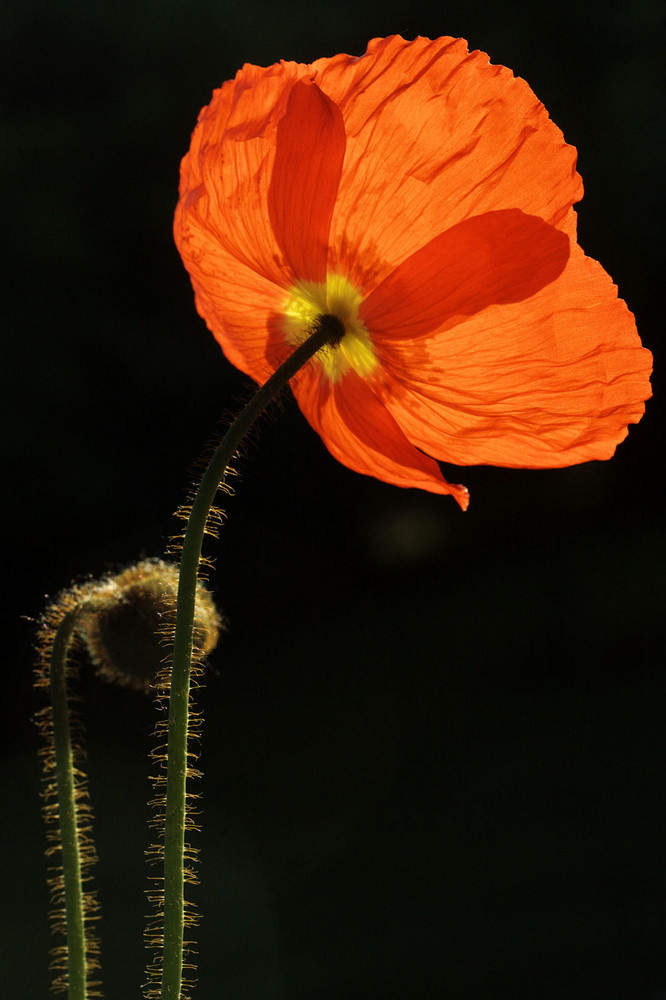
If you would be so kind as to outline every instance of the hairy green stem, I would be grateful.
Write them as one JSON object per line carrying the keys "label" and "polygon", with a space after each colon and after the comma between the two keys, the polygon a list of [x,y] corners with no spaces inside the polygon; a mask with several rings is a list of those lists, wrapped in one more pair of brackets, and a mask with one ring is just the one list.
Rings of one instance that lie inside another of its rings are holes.
{"label": "hairy green stem", "polygon": [[206,522],[224,474],[245,435],[268,405],[282,390],[302,366],[323,346],[338,344],[345,331],[341,321],[332,315],[322,315],[306,341],[301,344],[260,388],[234,421],[215,452],[200,483],[191,508],[182,545],[169,707],[164,860],[164,949],[161,994],[162,1000],[180,1000],[182,980],[184,921],[184,862],[186,801],[187,749],[190,680],[196,584]]}
{"label": "hairy green stem", "polygon": [[67,655],[74,631],[78,608],[64,616],[54,638],[50,668],[50,683],[58,811],[61,840],[61,852],[67,934],[68,1000],[87,1000],[86,944],[80,849],[77,820],[76,793],[67,693]]}

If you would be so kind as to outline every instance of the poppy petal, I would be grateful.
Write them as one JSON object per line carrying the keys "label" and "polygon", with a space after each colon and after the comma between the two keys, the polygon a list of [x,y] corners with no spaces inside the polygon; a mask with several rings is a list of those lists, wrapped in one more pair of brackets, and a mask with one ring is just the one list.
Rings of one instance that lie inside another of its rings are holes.
{"label": "poppy petal", "polygon": [[452,323],[461,316],[472,315],[495,303],[518,302],[534,294],[561,274],[569,257],[569,240],[566,235],[538,218],[513,209],[483,214],[462,222],[436,237],[413,254],[378,285],[362,304],[359,313],[367,329],[375,336],[406,338],[430,333]]}
{"label": "poppy petal", "polygon": [[340,108],[347,132],[347,150],[331,231],[330,263],[367,294],[391,271],[438,234],[468,218],[499,209],[516,208],[558,227],[574,203],[582,198],[582,183],[576,171],[576,149],[566,144],[561,132],[526,82],[504,67],[492,65],[484,52],[469,52],[464,39],[416,39],[411,42],[396,36],[370,41],[366,54],[357,60],[345,55],[312,63],[318,85]]}
{"label": "poppy petal", "polygon": [[285,297],[284,289],[228,252],[210,229],[181,223],[180,209],[176,215],[175,227],[180,251],[192,282],[197,310],[220,345],[229,361],[261,384],[268,378],[288,350],[282,329],[281,314]]}
{"label": "poppy petal", "polygon": [[268,196],[268,211],[275,236],[295,279],[324,282],[326,277],[329,229],[336,199],[346,144],[344,122],[337,106],[313,82],[297,81],[291,89],[286,113],[277,126],[277,144]]}
{"label": "poppy petal", "polygon": [[278,284],[285,286],[293,282],[294,275],[285,263],[282,248],[276,236],[268,207],[269,193],[275,160],[278,128],[288,109],[289,97],[294,84],[301,78],[311,79],[312,71],[308,66],[291,63],[282,63],[266,68],[245,65],[234,78],[213,93],[210,104],[201,110],[188,153],[181,162],[178,215],[175,236],[179,251],[188,234],[205,230],[230,254],[246,265]]}
{"label": "poppy petal", "polygon": [[415,340],[391,340],[376,344],[384,380],[374,388],[411,442],[441,460],[462,465],[483,464],[531,468],[561,467],[595,459],[608,459],[627,434],[627,424],[638,422],[651,393],[649,379],[652,361],[650,352],[641,347],[633,317],[604,269],[573,243],[567,268],[558,279],[525,302],[493,306],[436,335]]}
{"label": "poppy petal", "polygon": [[364,381],[351,370],[335,385],[322,376],[315,363],[302,370],[292,384],[294,394],[303,413],[333,456],[350,469],[402,487],[415,487],[435,493],[453,495],[464,511],[470,500],[465,486],[449,484],[445,481],[436,462],[419,452],[407,439],[387,410],[377,399]]}

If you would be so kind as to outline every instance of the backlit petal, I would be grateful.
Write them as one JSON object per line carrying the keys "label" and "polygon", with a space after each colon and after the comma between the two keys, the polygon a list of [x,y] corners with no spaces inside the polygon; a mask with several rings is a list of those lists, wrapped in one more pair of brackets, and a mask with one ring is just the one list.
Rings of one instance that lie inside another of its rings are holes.
{"label": "backlit petal", "polygon": [[321,377],[319,369],[313,365],[303,369],[291,384],[301,410],[333,456],[350,469],[402,487],[415,487],[436,493],[453,495],[463,510],[470,502],[465,486],[449,484],[443,478],[436,462],[419,452],[406,438],[385,407],[378,401],[364,381],[352,370],[339,382],[334,384]]}
{"label": "backlit petal", "polygon": [[569,240],[566,235],[539,219],[514,209],[507,209],[478,216],[460,223],[436,237],[412,255],[380,283],[360,307],[359,315],[373,336],[406,338],[430,333],[454,322],[460,317],[472,315],[493,304],[520,301],[534,294],[552,281],[564,270],[569,254]]}
{"label": "backlit petal", "polygon": [[174,223],[180,251],[189,273],[195,294],[195,303],[198,311],[222,348],[229,361],[261,384],[268,378],[287,349],[282,329],[281,312],[285,299],[284,289],[240,260],[223,246],[215,232],[207,228],[182,224],[180,206]]}
{"label": "backlit petal", "polygon": [[326,278],[329,230],[337,193],[345,148],[345,129],[339,109],[315,84],[299,80],[291,89],[286,113],[277,126],[277,145],[268,197],[268,210],[275,236],[295,279],[324,282]]}
{"label": "backlit petal", "polygon": [[366,294],[396,266],[438,234],[469,217],[504,208],[517,208],[559,227],[573,203],[582,198],[582,184],[575,170],[576,155],[526,82],[504,67],[491,65],[485,53],[468,51],[464,39],[417,39],[411,43],[397,36],[372,41],[360,60],[343,55],[313,63],[317,83],[339,106],[348,132],[347,149],[336,208],[331,225],[331,260]]}
{"label": "backlit petal", "polygon": [[286,114],[291,88],[300,79],[313,77],[309,67],[292,63],[281,63],[267,68],[247,65],[213,94],[210,104],[201,110],[188,153],[181,162],[179,215],[175,229],[175,239],[180,251],[182,242],[192,233],[204,231],[239,261],[273,281],[287,287],[294,279],[274,230],[268,206],[269,190],[275,158],[278,126]]}
{"label": "backlit petal", "polygon": [[377,348],[386,380],[376,390],[409,439],[438,459],[459,464],[488,464],[512,467],[560,467],[594,459],[608,459],[627,434],[627,424],[638,422],[650,392],[651,353],[641,347],[633,318],[606,272],[574,243],[568,265],[560,277],[526,302],[494,306],[438,334],[416,340],[387,341]]}

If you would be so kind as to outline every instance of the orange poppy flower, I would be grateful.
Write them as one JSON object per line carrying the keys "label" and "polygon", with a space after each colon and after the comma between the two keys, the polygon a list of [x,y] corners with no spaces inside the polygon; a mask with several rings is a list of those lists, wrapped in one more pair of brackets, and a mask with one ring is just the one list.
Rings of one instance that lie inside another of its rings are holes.
{"label": "orange poppy flower", "polygon": [[247,65],[218,91],[202,111],[182,166],[174,236],[194,287],[197,308],[232,363],[262,384],[294,345],[306,338],[321,314],[336,314],[346,329],[340,343],[321,350],[293,381],[293,391],[303,413],[335,457],[350,468],[394,484],[453,495],[464,510],[469,501],[466,487],[446,483],[436,461],[537,468],[558,467],[609,457],[642,413],[650,391],[651,354],[641,347],[632,316],[606,272],[577,246],[574,205],[583,195],[575,154],[526,83],[456,38],[406,40],[397,36],[373,40],[362,58],[339,55],[306,65],[284,62],[264,69]]}

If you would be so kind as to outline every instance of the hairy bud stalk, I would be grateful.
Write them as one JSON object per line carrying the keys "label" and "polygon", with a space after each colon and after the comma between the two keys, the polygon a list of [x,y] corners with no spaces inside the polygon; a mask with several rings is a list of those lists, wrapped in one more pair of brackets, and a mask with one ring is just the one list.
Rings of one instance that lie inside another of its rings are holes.
{"label": "hairy bud stalk", "polygon": [[[92,836],[92,814],[85,771],[80,722],[70,703],[77,698],[68,691],[79,670],[71,655],[74,649],[85,649],[98,672],[105,680],[145,691],[155,687],[159,696],[168,693],[178,575],[177,567],[159,560],[145,560],[115,576],[74,586],[62,593],[47,609],[39,623],[38,658],[35,681],[36,688],[50,691],[51,704],[36,714],[43,740],[43,808],[49,844],[46,855],[55,862],[49,869],[52,931],[62,940],[52,951],[53,990],[69,993],[69,1000],[83,1000],[102,996],[100,982],[90,977],[99,967],[99,943],[92,930],[99,917],[99,906],[91,881],[90,869],[97,859]],[[195,654],[199,662],[215,645],[220,631],[220,620],[212,600],[202,584],[197,586],[194,637]]]}

